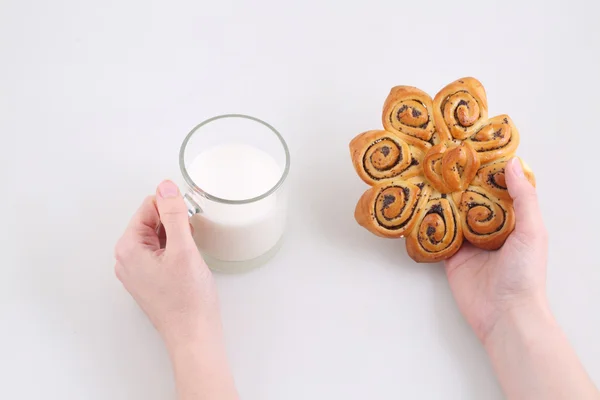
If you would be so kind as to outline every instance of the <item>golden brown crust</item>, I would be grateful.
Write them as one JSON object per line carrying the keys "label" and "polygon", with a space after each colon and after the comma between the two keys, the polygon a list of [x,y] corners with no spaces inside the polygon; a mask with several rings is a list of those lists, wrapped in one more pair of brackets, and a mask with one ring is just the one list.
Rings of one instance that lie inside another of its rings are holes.
{"label": "golden brown crust", "polygon": [[401,180],[391,180],[376,185],[365,192],[358,203],[355,212],[355,219],[359,224],[378,236],[390,238],[396,238],[405,236],[411,231],[422,209],[430,194],[431,189],[418,180],[409,181]]}
{"label": "golden brown crust", "polygon": [[444,87],[435,97],[433,101],[433,114],[436,126],[442,140],[463,140],[473,135],[482,125],[487,119],[488,111],[486,93],[481,83],[473,78],[467,77],[458,80]]}
{"label": "golden brown crust", "polygon": [[350,150],[354,167],[361,179],[368,184],[373,185],[384,179],[409,178],[421,174],[421,161],[423,157],[423,153],[417,148],[408,144],[393,133],[379,130],[371,130],[363,133],[354,138],[350,144]]}
{"label": "golden brown crust", "polygon": [[460,205],[460,211],[465,239],[477,247],[489,250],[495,250],[500,248],[504,243],[506,239],[514,229],[515,225],[515,219],[512,201],[506,201],[495,198],[489,193],[479,187],[472,186],[463,193]]}
{"label": "golden brown crust", "polygon": [[385,130],[396,133],[400,137],[407,142],[420,148],[425,150],[431,147],[433,143],[436,131],[432,112],[433,110],[432,99],[428,94],[417,88],[408,86],[397,86],[392,88],[384,104],[382,119]]}
{"label": "golden brown crust", "polygon": [[407,238],[406,243],[407,252],[412,259],[418,262],[435,262],[447,259],[456,253],[460,248],[463,242],[462,226],[458,211],[451,198],[442,196],[438,193],[430,198],[426,204],[413,230]]}
{"label": "golden brown crust", "polygon": [[[361,178],[372,187],[364,193],[356,207],[355,216],[358,223],[376,235],[389,238],[406,236],[407,253],[417,262],[435,262],[447,259],[458,251],[464,240],[484,249],[498,249],[514,229],[515,219],[512,201],[506,187],[504,171],[507,162],[515,155],[519,142],[519,133],[509,116],[502,115],[488,119],[488,108],[485,90],[479,81],[473,78],[462,78],[443,88],[433,99],[417,88],[406,86],[394,86],[385,102],[383,112],[383,130],[365,132],[352,140],[350,147],[354,167]],[[535,186],[535,177],[525,163],[521,161],[527,178]]]}
{"label": "golden brown crust", "polygon": [[508,115],[501,115],[492,118],[485,122],[477,132],[465,141],[471,144],[479,156],[481,163],[485,164],[503,157],[510,157],[514,155],[519,144],[520,138],[518,130]]}
{"label": "golden brown crust", "polygon": [[[510,195],[508,192],[505,177],[505,168],[510,158],[503,158],[492,163],[482,166],[477,173],[477,176],[472,180],[472,185],[482,187],[484,190],[500,200],[511,201]],[[535,178],[531,170],[520,159],[525,175],[531,184],[535,187],[536,183]]]}

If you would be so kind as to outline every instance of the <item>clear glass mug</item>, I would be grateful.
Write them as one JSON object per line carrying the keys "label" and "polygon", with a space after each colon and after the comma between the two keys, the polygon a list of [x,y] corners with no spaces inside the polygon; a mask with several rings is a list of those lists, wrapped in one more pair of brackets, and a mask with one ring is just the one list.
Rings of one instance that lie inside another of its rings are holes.
{"label": "clear glass mug", "polygon": [[[180,149],[179,162],[184,185],[184,199],[188,207],[191,223],[194,229],[194,239],[206,262],[211,269],[223,272],[242,272],[262,265],[274,256],[280,248],[286,223],[287,209],[287,198],[285,183],[290,167],[290,155],[286,142],[278,131],[269,124],[255,117],[239,114],[228,114],[211,118],[197,125],[185,138]],[[230,175],[234,172],[242,175],[239,180],[228,177],[225,182],[220,182],[223,172]],[[236,187],[231,185],[240,185],[240,191]],[[248,161],[248,165],[238,165]]]}

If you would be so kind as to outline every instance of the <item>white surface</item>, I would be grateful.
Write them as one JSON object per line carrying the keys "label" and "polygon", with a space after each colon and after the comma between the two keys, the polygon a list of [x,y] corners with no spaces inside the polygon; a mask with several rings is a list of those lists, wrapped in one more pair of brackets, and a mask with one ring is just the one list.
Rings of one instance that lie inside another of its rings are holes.
{"label": "white surface", "polygon": [[[281,238],[284,230],[286,213],[285,204],[277,204],[284,201],[285,197],[277,192],[255,202],[244,204],[226,204],[210,200],[191,192],[203,211],[190,219],[194,228],[194,237],[199,248],[204,254],[222,261],[246,261],[259,257],[273,248]],[[209,148],[194,158],[187,169],[192,181],[206,192],[223,199],[232,200],[243,200],[250,199],[263,195],[272,189],[282,177],[282,169],[270,154],[253,146],[233,142]]]}
{"label": "white surface", "polygon": [[436,265],[415,265],[406,256],[403,242],[378,239],[356,225],[352,217],[355,202],[365,188],[352,169],[347,144],[356,133],[380,127],[380,110],[390,87],[397,84],[411,84],[432,93],[464,74],[479,77],[488,91],[490,114],[509,113],[523,136],[519,153],[535,170],[550,236],[549,294],[555,312],[592,377],[600,384],[600,263],[598,259],[597,164],[600,30],[594,1],[559,1],[366,2],[196,1],[105,1],[101,2],[2,0],[0,4],[0,98],[2,247],[0,290],[0,399],[167,399],[173,397],[173,384],[165,352],[154,330],[113,276],[113,246],[132,212],[163,177],[177,177],[177,154],[181,140],[196,123],[216,114],[239,111],[270,121],[287,139],[292,153],[290,230],[281,252],[267,267],[242,276],[218,276],[228,348],[239,389],[244,399],[497,399],[502,398],[484,353],[456,310],[441,269]]}

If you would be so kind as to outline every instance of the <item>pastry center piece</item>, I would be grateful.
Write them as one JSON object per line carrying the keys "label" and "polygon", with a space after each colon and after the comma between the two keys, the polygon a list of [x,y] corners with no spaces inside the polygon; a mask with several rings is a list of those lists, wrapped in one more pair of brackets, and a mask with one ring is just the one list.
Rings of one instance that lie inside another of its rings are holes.
{"label": "pastry center piece", "polygon": [[465,142],[459,144],[449,143],[441,143],[430,148],[424,156],[423,166],[423,170],[425,177],[433,188],[441,193],[445,194],[465,190],[476,176],[480,163],[477,153],[469,143]]}

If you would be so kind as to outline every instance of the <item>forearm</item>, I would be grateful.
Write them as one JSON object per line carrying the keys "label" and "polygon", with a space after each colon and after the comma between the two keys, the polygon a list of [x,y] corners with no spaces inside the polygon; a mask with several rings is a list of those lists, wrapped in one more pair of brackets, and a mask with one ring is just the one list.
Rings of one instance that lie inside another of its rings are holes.
{"label": "forearm", "polygon": [[565,399],[592,400],[600,399],[600,394],[587,374],[563,332],[559,327],[544,301],[539,301],[512,310],[496,324],[486,341],[485,346],[507,399]]}
{"label": "forearm", "polygon": [[170,340],[167,345],[174,371],[177,390],[179,400],[237,400],[238,396],[235,388],[234,381],[229,368],[222,336],[219,330],[211,329],[193,337],[177,340]]}

